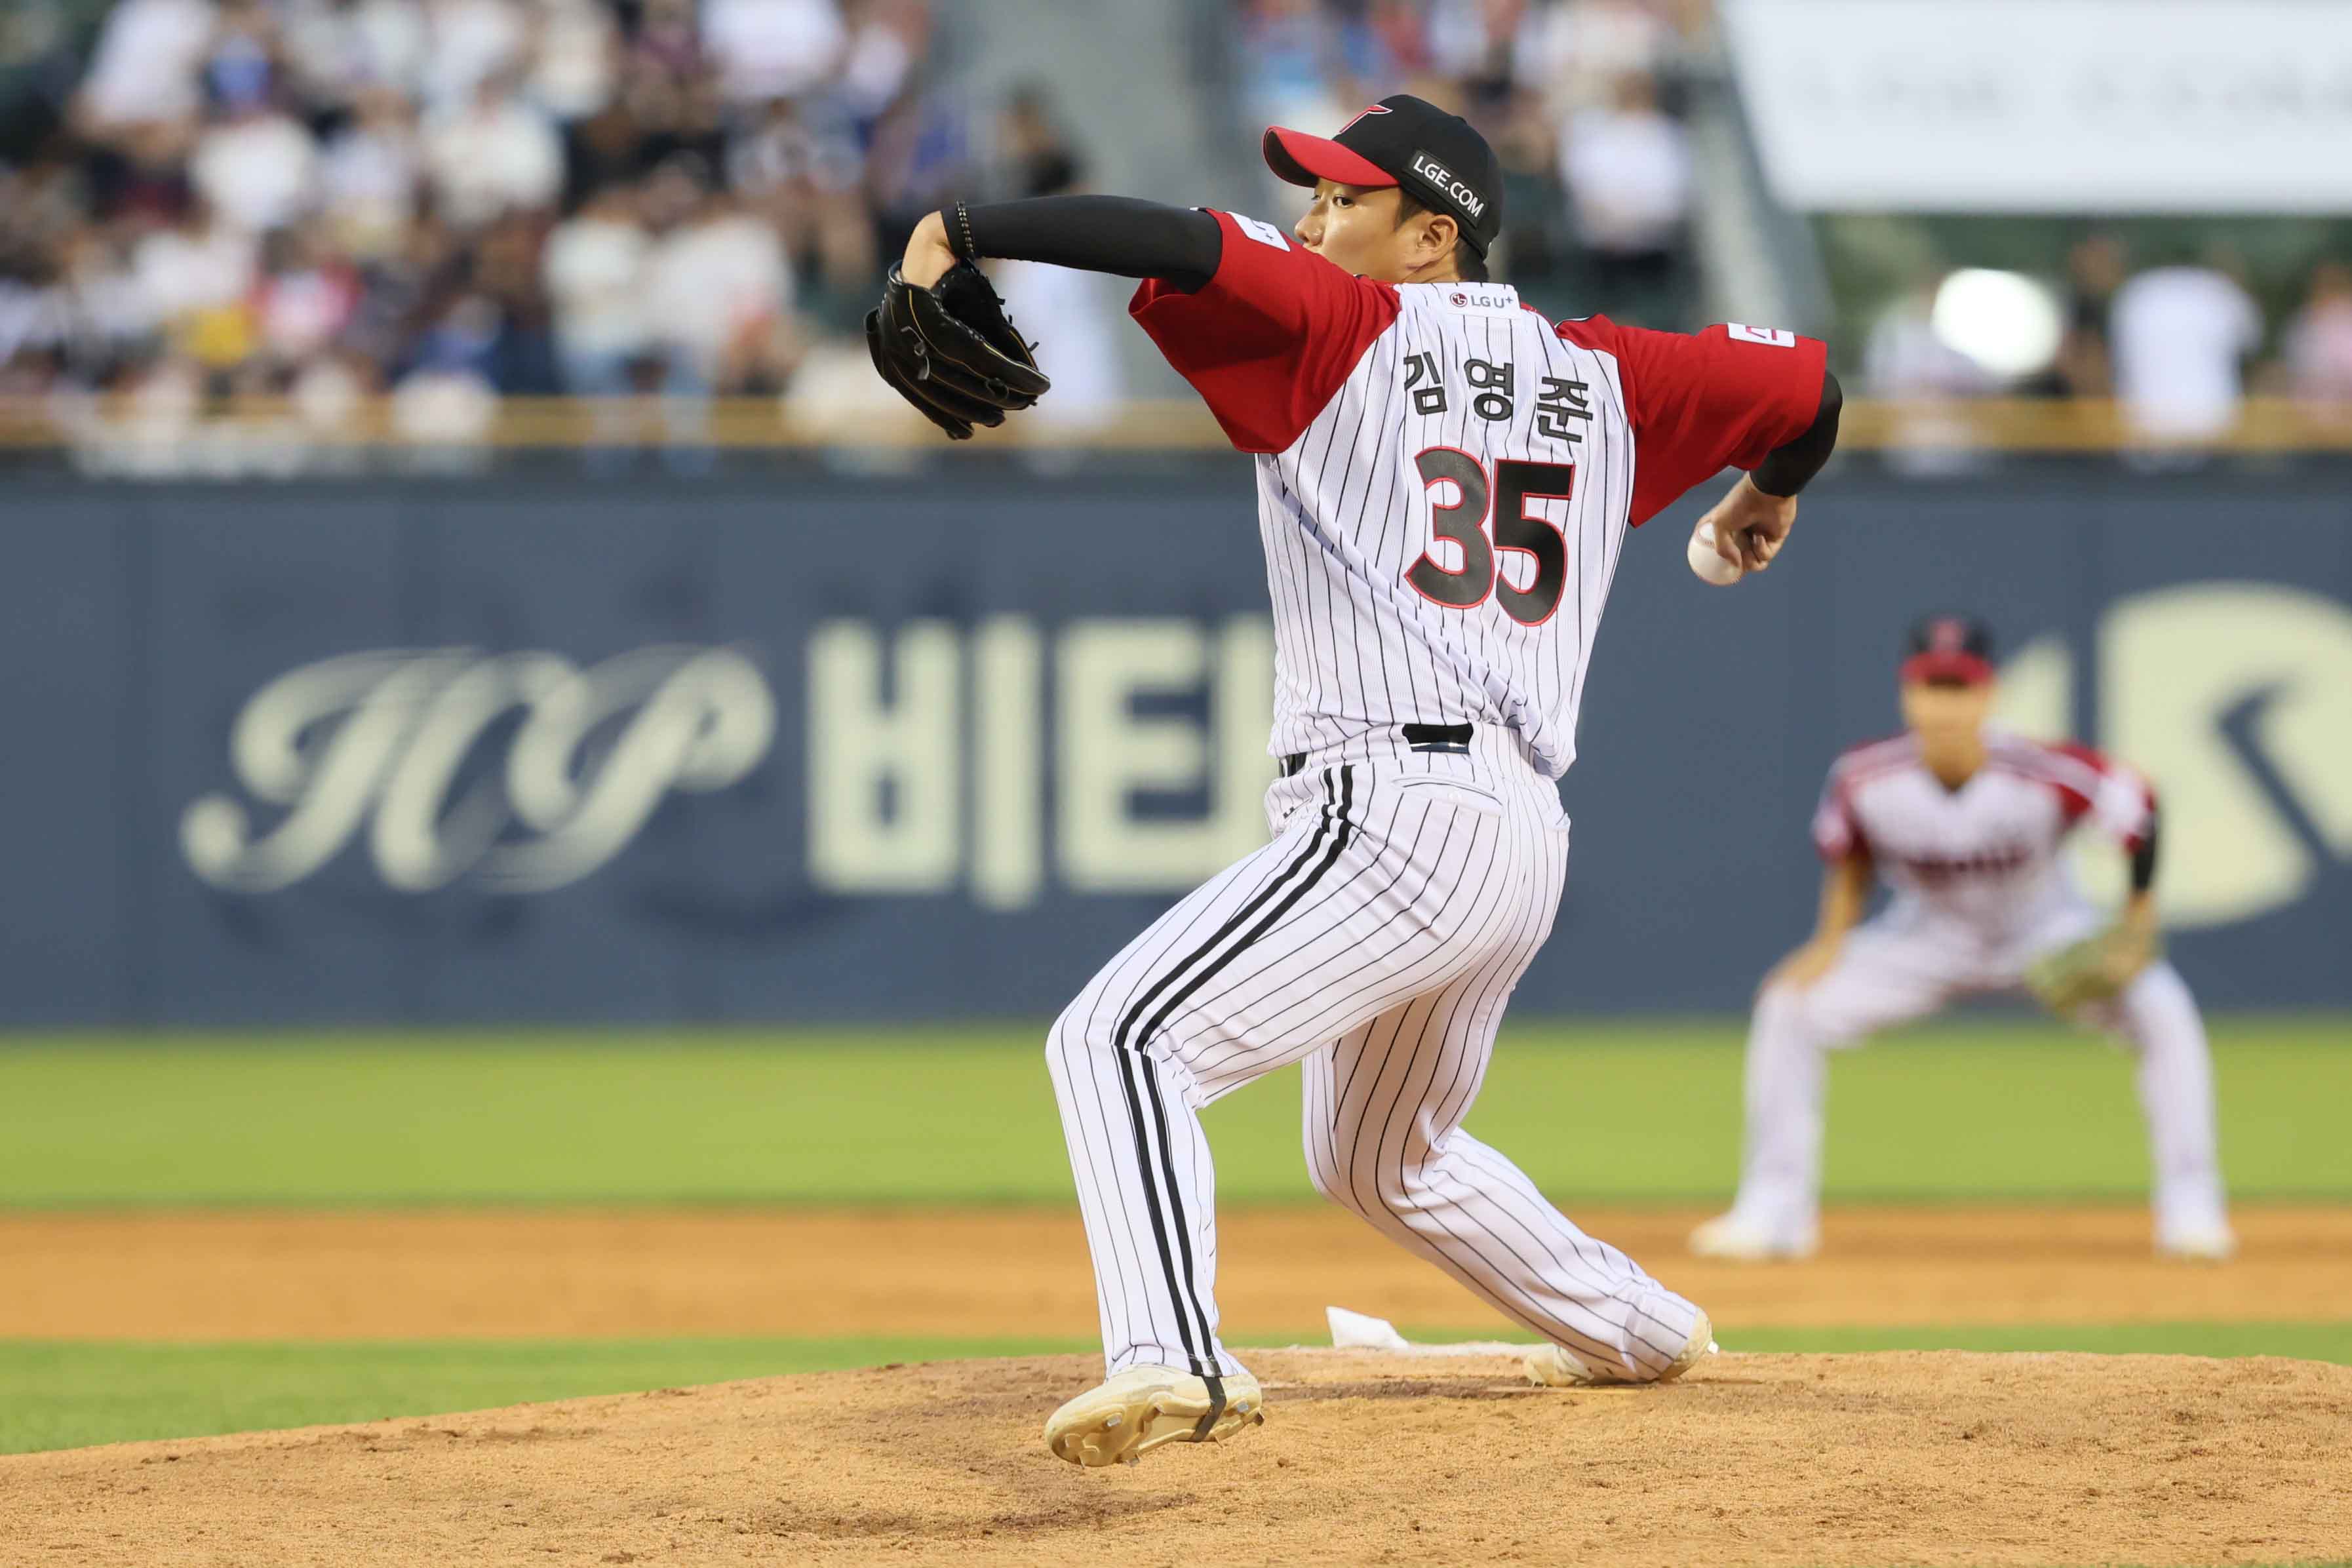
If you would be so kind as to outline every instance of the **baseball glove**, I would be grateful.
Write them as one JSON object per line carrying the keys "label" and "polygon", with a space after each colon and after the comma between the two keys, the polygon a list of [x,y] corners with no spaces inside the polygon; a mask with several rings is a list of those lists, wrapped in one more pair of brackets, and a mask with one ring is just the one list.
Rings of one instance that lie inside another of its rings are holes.
{"label": "baseball glove", "polygon": [[2084,1006],[2114,998],[2158,953],[2158,943],[2151,937],[2116,926],[2043,955],[2028,968],[2024,981],[2029,991],[2054,1014],[2068,1017]]}
{"label": "baseball glove", "polygon": [[970,439],[975,426],[1000,426],[1006,413],[1028,409],[1051,386],[988,280],[971,262],[962,260],[929,289],[909,285],[894,264],[881,304],[866,318],[866,333],[873,363],[885,382],[953,439]]}

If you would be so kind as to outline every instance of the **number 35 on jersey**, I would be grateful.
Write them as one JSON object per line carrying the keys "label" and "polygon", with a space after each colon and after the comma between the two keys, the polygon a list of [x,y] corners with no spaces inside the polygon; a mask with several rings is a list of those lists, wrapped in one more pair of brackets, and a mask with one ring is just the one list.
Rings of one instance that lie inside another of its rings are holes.
{"label": "number 35 on jersey", "polygon": [[[1566,501],[1573,497],[1574,465],[1504,459],[1493,463],[1491,483],[1486,467],[1475,456],[1454,447],[1433,447],[1421,451],[1414,459],[1433,509],[1433,543],[1406,572],[1407,581],[1428,600],[1454,609],[1475,608],[1492,594],[1510,618],[1528,627],[1542,625],[1557,611],[1566,582],[1566,543],[1561,525],[1528,510],[1540,498]],[[1527,585],[1516,585],[1499,558],[1505,555],[1523,555],[1532,565],[1519,574]],[[1451,569],[1434,558],[1438,541],[1451,541],[1458,549],[1462,565]],[[1485,524],[1492,505],[1492,539]],[[1454,500],[1442,499],[1449,487]]]}

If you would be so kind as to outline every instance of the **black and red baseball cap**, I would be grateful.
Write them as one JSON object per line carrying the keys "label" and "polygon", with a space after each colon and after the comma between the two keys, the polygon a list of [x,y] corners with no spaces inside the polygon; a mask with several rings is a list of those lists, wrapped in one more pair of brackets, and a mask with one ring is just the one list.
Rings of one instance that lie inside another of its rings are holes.
{"label": "black and red baseball cap", "polygon": [[1502,174],[1497,158],[1483,136],[1465,121],[1417,97],[1398,93],[1365,109],[1330,139],[1273,126],[1265,131],[1262,145],[1266,163],[1279,179],[1310,188],[1321,178],[1362,187],[1399,187],[1429,209],[1454,217],[1470,247],[1483,258],[1501,228]]}
{"label": "black and red baseball cap", "polygon": [[1988,684],[1995,679],[1991,634],[1983,622],[1965,616],[1943,614],[1926,616],[1910,628],[1899,676],[1905,684],[1974,686]]}

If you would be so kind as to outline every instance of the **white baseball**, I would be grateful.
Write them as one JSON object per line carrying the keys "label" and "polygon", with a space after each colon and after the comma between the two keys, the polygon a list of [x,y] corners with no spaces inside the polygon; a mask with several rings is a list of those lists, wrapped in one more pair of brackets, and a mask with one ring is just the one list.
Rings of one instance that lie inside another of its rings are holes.
{"label": "white baseball", "polygon": [[1687,547],[1686,556],[1690,568],[1701,580],[1713,585],[1727,586],[1738,583],[1747,574],[1741,565],[1726,560],[1717,552],[1715,533],[1711,523],[1703,521],[1694,530]]}

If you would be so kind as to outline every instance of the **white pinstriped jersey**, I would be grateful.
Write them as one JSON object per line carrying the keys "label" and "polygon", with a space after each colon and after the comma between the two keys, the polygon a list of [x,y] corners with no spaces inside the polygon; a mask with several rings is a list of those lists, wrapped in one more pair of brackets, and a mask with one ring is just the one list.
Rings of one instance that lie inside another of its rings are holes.
{"label": "white pinstriped jersey", "polygon": [[2127,850],[2137,850],[2154,826],[2154,794],[2137,774],[2085,746],[2036,742],[2005,731],[1988,732],[1986,763],[1957,791],[1948,789],[1920,763],[1917,741],[1908,733],[1850,749],[1832,767],[1812,825],[1815,846],[1826,860],[1865,853],[1891,889],[1926,910],[1995,937],[2023,929],[2054,906],[2076,900],[2060,852],[2066,837],[2084,819],[2095,820]]}
{"label": "white pinstriped jersey", "polygon": [[1131,308],[1138,321],[1205,399],[1236,446],[1257,455],[1257,496],[1277,642],[1273,753],[1313,752],[1402,722],[1498,724],[1516,731],[1538,769],[1556,777],[1573,761],[1578,710],[1597,629],[1628,531],[1727,464],[1748,468],[1810,425],[1818,407],[1824,353],[1817,341],[1733,325],[1689,336],[1622,328],[1601,317],[1553,326],[1501,285],[1454,282],[1391,286],[1349,276],[1260,221],[1218,213],[1225,244],[1216,277],[1194,294],[1147,280]]}

